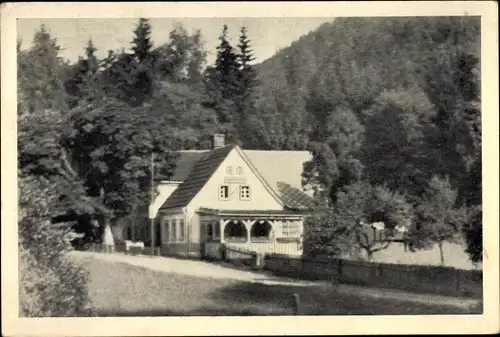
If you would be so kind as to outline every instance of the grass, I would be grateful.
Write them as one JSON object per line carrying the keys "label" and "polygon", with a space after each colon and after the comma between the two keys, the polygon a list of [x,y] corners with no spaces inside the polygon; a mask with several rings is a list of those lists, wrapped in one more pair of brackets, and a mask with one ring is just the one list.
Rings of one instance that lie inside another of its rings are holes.
{"label": "grass", "polygon": [[257,284],[231,280],[199,278],[191,276],[158,272],[125,264],[108,262],[91,258],[82,263],[90,271],[91,281],[89,288],[94,307],[98,316],[182,316],[191,315],[196,316],[245,315],[292,315],[291,298],[295,292],[301,296],[301,314],[308,315],[392,315],[415,314],[462,314],[481,313],[481,308],[467,309],[440,305],[418,304],[402,300],[390,300],[359,296],[352,294],[341,294],[332,287],[304,287]]}

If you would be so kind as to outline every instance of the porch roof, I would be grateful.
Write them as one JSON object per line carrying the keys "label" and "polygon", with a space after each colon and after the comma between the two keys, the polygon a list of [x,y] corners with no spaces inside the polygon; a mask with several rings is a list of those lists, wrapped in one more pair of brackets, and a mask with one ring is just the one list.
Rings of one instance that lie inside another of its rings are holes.
{"label": "porch roof", "polygon": [[274,217],[281,218],[290,217],[299,218],[308,214],[305,212],[289,210],[229,210],[225,210],[206,208],[199,208],[197,212],[202,215],[230,216],[237,217]]}

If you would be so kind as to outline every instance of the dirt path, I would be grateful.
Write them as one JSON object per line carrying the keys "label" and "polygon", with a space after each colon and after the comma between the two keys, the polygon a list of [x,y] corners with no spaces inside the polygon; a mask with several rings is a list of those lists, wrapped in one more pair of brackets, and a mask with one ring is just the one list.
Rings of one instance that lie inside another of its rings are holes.
{"label": "dirt path", "polygon": [[229,279],[247,282],[254,282],[266,284],[277,284],[299,286],[306,286],[317,285],[317,282],[311,282],[264,275],[263,274],[226,268],[218,265],[203,261],[175,259],[169,257],[134,256],[117,253],[110,254],[87,252],[73,252],[73,254],[79,255],[83,258],[97,258],[105,261],[112,262],[124,263],[161,272],[172,273],[215,279]]}
{"label": "dirt path", "polygon": [[[272,276],[248,271],[244,271],[227,268],[204,261],[190,260],[184,260],[166,257],[136,256],[132,256],[119,253],[110,254],[87,252],[72,252],[81,262],[87,259],[95,258],[110,262],[123,263],[152,270],[161,272],[178,274],[215,279],[228,279],[252,283],[257,283],[269,285],[302,286],[325,286],[332,287],[331,283],[324,281],[306,281]],[[346,294],[354,294],[364,296],[369,296],[375,298],[400,300],[404,299],[411,302],[466,307],[477,305],[479,301],[475,299],[458,298],[438,295],[417,294],[394,290],[362,287],[340,284],[335,285],[336,291]]]}

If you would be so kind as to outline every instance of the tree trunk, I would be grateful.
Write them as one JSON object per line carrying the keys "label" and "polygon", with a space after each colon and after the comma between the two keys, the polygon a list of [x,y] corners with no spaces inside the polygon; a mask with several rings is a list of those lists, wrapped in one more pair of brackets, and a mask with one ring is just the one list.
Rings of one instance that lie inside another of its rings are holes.
{"label": "tree trunk", "polygon": [[444,260],[443,247],[443,243],[441,240],[438,244],[440,254],[440,258],[441,264],[443,267],[445,263]]}
{"label": "tree trunk", "polygon": [[364,248],[361,249],[361,254],[360,254],[362,259],[367,261],[370,262],[372,261],[373,257],[373,253],[370,249]]}
{"label": "tree trunk", "polygon": [[370,250],[368,250],[367,253],[367,260],[370,262],[372,262],[373,258],[373,252]]}

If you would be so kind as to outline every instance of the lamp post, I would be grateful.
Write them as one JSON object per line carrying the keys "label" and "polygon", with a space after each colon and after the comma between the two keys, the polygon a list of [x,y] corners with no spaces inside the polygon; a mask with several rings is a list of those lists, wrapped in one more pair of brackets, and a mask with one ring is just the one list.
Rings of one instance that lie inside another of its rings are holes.
{"label": "lamp post", "polygon": [[186,229],[186,258],[189,257],[190,235],[191,219],[186,209],[187,208],[183,208],[183,211]]}
{"label": "lamp post", "polygon": [[[151,205],[154,201],[154,157],[154,152],[152,152],[151,155]],[[150,217],[151,221],[151,255],[154,256],[155,250],[155,231],[154,229],[155,217],[152,216]]]}

